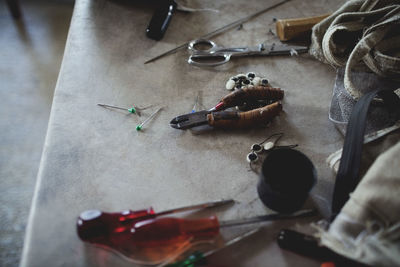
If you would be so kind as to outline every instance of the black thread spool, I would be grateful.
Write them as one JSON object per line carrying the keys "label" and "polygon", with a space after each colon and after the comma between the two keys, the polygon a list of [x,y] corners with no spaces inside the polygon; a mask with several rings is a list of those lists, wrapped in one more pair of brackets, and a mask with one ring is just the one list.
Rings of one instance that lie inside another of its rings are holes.
{"label": "black thread spool", "polygon": [[313,164],[307,156],[297,150],[286,148],[276,149],[270,152],[263,162],[259,180],[257,187],[258,194],[263,203],[269,208],[279,212],[288,213],[298,210],[302,207],[307,198],[310,191],[315,184],[317,175]]}

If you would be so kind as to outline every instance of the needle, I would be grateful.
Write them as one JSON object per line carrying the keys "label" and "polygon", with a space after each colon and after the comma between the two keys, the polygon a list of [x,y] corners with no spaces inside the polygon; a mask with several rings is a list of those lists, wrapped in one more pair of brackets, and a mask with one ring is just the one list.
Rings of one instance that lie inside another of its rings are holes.
{"label": "needle", "polygon": [[199,93],[198,93],[195,99],[195,102],[192,110],[191,113],[195,113],[196,112],[196,108],[199,98]]}
{"label": "needle", "polygon": [[111,105],[99,103],[97,105],[104,107],[112,108],[116,109],[123,110],[127,111],[133,114],[138,114],[136,115],[140,116],[140,111],[143,110],[147,109],[147,108],[151,107],[151,105],[149,106],[143,107],[145,108],[140,108],[132,106],[131,108],[120,107],[118,106]]}
{"label": "needle", "polygon": [[158,112],[162,110],[163,107],[161,107],[152,114],[144,121],[140,124],[136,126],[136,130],[139,131],[141,131],[144,125],[152,119]]}

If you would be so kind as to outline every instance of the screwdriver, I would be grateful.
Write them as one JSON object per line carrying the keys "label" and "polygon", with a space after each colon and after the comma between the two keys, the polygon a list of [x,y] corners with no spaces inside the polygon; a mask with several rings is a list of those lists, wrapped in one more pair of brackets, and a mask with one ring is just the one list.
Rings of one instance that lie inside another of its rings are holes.
{"label": "screwdriver", "polygon": [[131,108],[127,108],[111,105],[99,103],[97,105],[104,107],[117,109],[122,110],[128,111],[129,113],[136,114],[139,116],[141,116],[140,111],[144,110],[151,107],[152,105],[147,106],[142,108],[132,106]]}
{"label": "screwdriver", "polygon": [[206,264],[206,258],[218,252],[223,249],[236,243],[242,240],[243,239],[248,237],[259,231],[262,228],[259,228],[252,230],[232,239],[225,243],[223,247],[208,251],[204,253],[200,252],[201,251],[196,251],[185,259],[171,264],[166,265],[166,267],[194,267],[198,264]]}
{"label": "screwdriver", "polygon": [[129,232],[132,224],[141,220],[145,220],[154,218],[165,215],[199,209],[211,208],[234,203],[234,199],[229,199],[227,200],[221,200],[171,209],[156,213],[152,207],[145,209],[133,211],[129,210],[117,213],[109,213],[96,210],[90,210],[82,212],[79,217],[77,225],[78,235],[82,240],[92,243],[101,243],[106,245],[110,243],[107,238],[114,233],[121,233],[127,231]]}
{"label": "screwdriver", "polygon": [[216,216],[211,216],[207,218],[197,219],[186,219],[170,217],[149,219],[150,220],[143,220],[135,223],[131,230],[131,238],[132,244],[144,247],[153,248],[163,246],[178,246],[190,240],[212,239],[216,237],[219,233],[220,228],[267,221],[290,219],[311,216],[317,213],[313,210],[303,210],[290,214],[279,213],[253,217],[249,218],[226,221],[219,222]]}

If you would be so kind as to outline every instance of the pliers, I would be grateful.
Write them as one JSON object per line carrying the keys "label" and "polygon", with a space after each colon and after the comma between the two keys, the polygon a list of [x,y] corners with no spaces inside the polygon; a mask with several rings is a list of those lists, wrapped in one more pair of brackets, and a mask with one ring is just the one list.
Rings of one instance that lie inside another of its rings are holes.
{"label": "pliers", "polygon": [[[274,88],[267,86],[257,86],[255,87],[242,89],[229,94],[220,100],[220,102],[214,107],[210,109],[178,116],[172,119],[170,123],[171,127],[182,130],[206,124],[216,128],[242,128],[253,127],[268,123],[282,111],[282,105],[280,101],[284,96],[284,91],[279,88]],[[265,106],[244,112],[234,111],[221,111],[230,107],[241,106],[245,104],[252,106],[257,105],[261,102],[260,101],[264,103]]]}

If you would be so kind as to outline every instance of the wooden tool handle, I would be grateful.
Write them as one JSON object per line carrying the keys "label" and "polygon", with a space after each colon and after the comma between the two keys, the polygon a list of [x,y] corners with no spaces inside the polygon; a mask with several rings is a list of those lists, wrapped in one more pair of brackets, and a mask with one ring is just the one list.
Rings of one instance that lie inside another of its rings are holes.
{"label": "wooden tool handle", "polygon": [[311,30],[314,25],[318,23],[322,20],[331,14],[326,14],[324,15],[304,18],[286,19],[281,19],[276,22],[276,31],[278,36],[281,41],[286,41],[292,39],[301,35]]}
{"label": "wooden tool handle", "polygon": [[246,102],[253,102],[257,100],[271,100],[273,101],[282,100],[284,96],[284,91],[279,88],[274,88],[266,86],[257,86],[253,88],[247,88],[240,90],[234,92],[224,97],[221,101],[224,105],[224,108],[239,106]]}
{"label": "wooden tool handle", "polygon": [[279,101],[264,107],[249,111],[245,112],[227,111],[217,112],[213,112],[207,115],[207,118],[209,125],[218,128],[242,128],[255,127],[264,125],[269,122],[275,117],[279,114],[282,109],[282,105]]}

